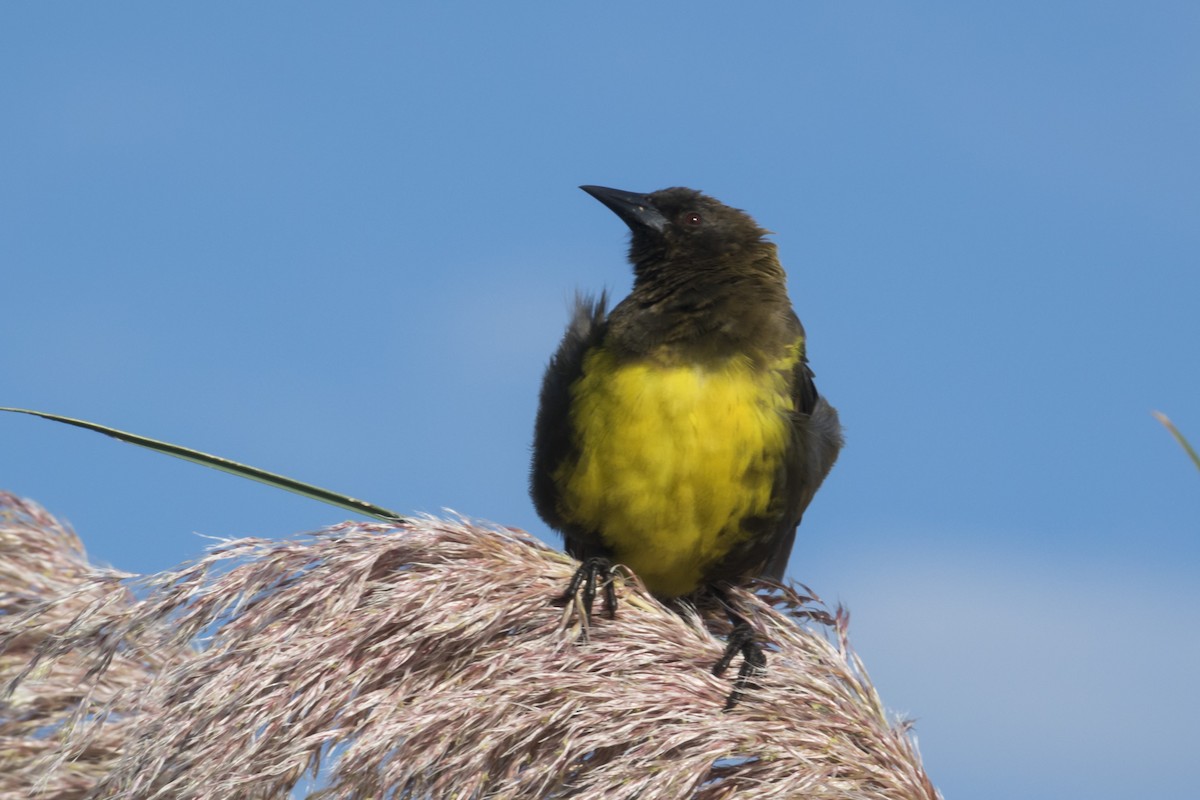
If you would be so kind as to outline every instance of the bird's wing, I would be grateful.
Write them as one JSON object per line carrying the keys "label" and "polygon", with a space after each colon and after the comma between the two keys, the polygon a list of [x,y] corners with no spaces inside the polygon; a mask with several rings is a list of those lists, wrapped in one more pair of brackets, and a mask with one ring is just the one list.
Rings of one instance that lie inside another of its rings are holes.
{"label": "bird's wing", "polygon": [[777,491],[782,493],[784,511],[772,540],[772,551],[762,575],[775,580],[781,580],[790,556],[797,528],[805,510],[834,463],[842,444],[842,436],[837,411],[818,392],[815,386],[813,373],[805,358],[800,358],[793,370],[793,395],[792,444]]}
{"label": "bird's wing", "polygon": [[567,526],[558,509],[559,491],[553,479],[554,472],[575,446],[570,423],[571,387],[581,375],[585,353],[603,339],[607,321],[607,296],[602,293],[598,299],[580,295],[576,297],[573,315],[562,340],[544,375],[535,427],[530,480],[531,495],[539,515],[551,526],[567,536]]}

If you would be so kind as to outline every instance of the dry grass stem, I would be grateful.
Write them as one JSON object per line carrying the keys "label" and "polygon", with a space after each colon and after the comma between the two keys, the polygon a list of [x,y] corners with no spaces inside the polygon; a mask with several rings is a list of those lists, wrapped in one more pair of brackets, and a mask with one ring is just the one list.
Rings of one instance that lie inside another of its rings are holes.
{"label": "dry grass stem", "polygon": [[732,713],[721,712],[731,681],[709,673],[724,645],[703,623],[722,631],[719,611],[663,607],[629,579],[621,586],[618,619],[594,619],[585,644],[552,601],[570,579],[576,563],[520,531],[428,518],[398,526],[348,523],[291,542],[249,539],[221,542],[199,562],[143,579],[90,566],[75,535],[33,503],[0,492],[0,737],[0,798],[282,798],[307,795],[316,798],[776,798],[936,798],[905,726],[891,721],[846,640],[844,618],[832,619],[811,599],[779,586],[770,592],[733,590],[729,594],[771,644],[767,674]]}

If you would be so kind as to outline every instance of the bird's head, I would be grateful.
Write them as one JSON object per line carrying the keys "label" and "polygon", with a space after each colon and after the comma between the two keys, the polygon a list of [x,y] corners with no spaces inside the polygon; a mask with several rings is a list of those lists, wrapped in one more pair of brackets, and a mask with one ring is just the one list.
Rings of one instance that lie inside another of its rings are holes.
{"label": "bird's head", "polygon": [[647,194],[642,194],[591,185],[579,187],[615,212],[628,226],[632,232],[629,257],[638,275],[664,267],[701,271],[755,263],[768,250],[772,255],[775,247],[763,238],[769,232],[762,228],[745,212],[725,205],[698,191],[681,187],[664,189]]}

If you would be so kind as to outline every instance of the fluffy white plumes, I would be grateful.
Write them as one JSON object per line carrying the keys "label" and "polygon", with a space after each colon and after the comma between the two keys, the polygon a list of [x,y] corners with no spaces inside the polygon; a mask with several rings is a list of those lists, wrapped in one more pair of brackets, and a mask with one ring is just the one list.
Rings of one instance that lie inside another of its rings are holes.
{"label": "fluffy white plumes", "polygon": [[[115,575],[85,570],[71,538],[32,503],[1,494],[0,546],[5,559],[21,560],[26,541],[37,543],[25,571],[10,571],[0,638],[7,649],[0,676],[18,679],[18,693],[0,716],[6,771],[0,778],[0,793],[28,791],[35,784],[76,787],[83,796],[278,797],[321,769],[324,797],[410,796],[724,798],[746,790],[759,797],[935,798],[905,727],[891,723],[839,625],[797,624],[806,614],[828,619],[820,607],[785,589],[765,597],[738,590],[731,595],[773,645],[766,673],[733,713],[722,712],[730,681],[710,674],[723,646],[691,607],[668,610],[631,582],[622,587],[619,616],[594,622],[586,643],[554,602],[573,572],[575,562],[518,531],[426,518],[398,527],[347,523],[290,543],[248,538],[222,543],[198,562],[144,579],[137,594]],[[74,564],[73,579],[52,588],[35,577],[61,563]],[[43,543],[62,541],[62,559]]]}

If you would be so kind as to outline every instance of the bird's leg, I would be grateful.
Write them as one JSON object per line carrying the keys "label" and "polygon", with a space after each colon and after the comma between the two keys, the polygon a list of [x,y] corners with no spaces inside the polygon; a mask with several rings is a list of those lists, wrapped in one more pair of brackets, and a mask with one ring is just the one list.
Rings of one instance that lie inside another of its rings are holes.
{"label": "bird's leg", "polygon": [[[737,622],[728,637],[725,653],[714,667],[713,673],[718,676],[722,675],[739,652],[743,657],[743,662],[734,681],[734,686],[726,700],[724,710],[729,711],[744,697],[747,691],[757,687],[754,678],[765,673],[766,659],[764,649],[756,642],[756,635],[748,622],[742,620]],[[741,619],[731,612],[730,617],[731,621]]]}
{"label": "bird's leg", "polygon": [[722,676],[738,654],[742,654],[743,662],[734,681],[734,686],[726,700],[724,710],[728,711],[735,707],[748,691],[756,687],[755,678],[766,673],[766,656],[749,621],[733,610],[728,597],[724,591],[717,588],[714,592],[722,604],[729,620],[733,627],[727,637],[725,652],[713,667],[713,675]]}
{"label": "bird's leg", "polygon": [[[572,577],[570,583],[559,601],[569,604],[577,601],[582,605],[586,623],[591,621],[594,604],[598,588],[603,591],[605,613],[610,619],[615,618],[617,599],[613,577],[614,573],[614,565],[609,559],[602,557],[589,557],[584,559]],[[601,580],[600,587],[596,585]]]}

